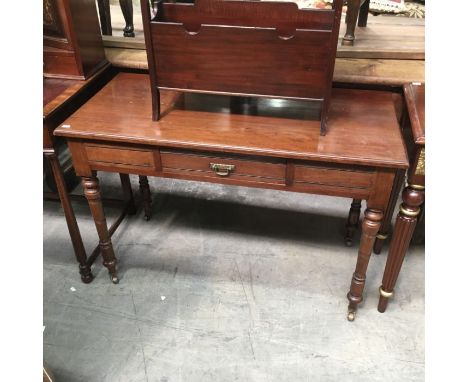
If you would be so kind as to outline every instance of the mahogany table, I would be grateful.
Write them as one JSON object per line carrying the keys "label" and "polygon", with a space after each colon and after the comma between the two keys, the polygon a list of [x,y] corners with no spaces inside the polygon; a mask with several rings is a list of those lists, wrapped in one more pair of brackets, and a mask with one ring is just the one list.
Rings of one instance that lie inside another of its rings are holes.
{"label": "mahogany table", "polygon": [[[407,174],[408,186],[403,190],[402,197],[403,202],[400,206],[390,244],[387,261],[383,277],[378,308],[381,313],[385,312],[389,299],[392,295],[402,264],[422,210],[421,206],[424,202],[425,190],[425,85],[417,84],[404,84],[405,106],[402,123],[404,130],[408,149],[410,156],[410,167]],[[411,129],[405,129],[409,124]],[[388,207],[393,210],[394,206]]]}
{"label": "mahogany table", "polygon": [[232,99],[226,96],[188,94],[166,91],[161,92],[161,119],[153,122],[149,76],[143,74],[120,73],[53,133],[66,138],[71,152],[76,173],[80,176],[98,232],[103,260],[114,283],[119,281],[116,266],[116,260],[102,205],[97,171],[104,171],[203,181],[227,184],[319,194],[368,200],[362,224],[362,233],[357,262],[348,295],[348,320],[354,320],[357,307],[362,300],[367,268],[375,238],[388,203],[396,175],[408,167],[406,152],[395,114],[392,96],[389,92],[340,89],[333,89],[329,121],[329,131],[326,136],[320,136],[320,121],[312,118],[313,111],[309,103],[304,106],[299,101],[259,100],[253,114],[236,114],[229,112]]}
{"label": "mahogany table", "polygon": [[[89,283],[93,278],[90,267],[100,253],[99,245],[88,258],[87,256],[68,192],[63,172],[57,153],[59,144],[53,135],[54,129],[90,98],[107,82],[112,78],[113,73],[109,64],[86,80],[80,80],[56,78],[43,78],[43,153],[50,167],[56,186],[59,199],[62,205],[72,243],[79,266],[82,282]],[[116,229],[127,213],[131,213],[135,210],[132,192],[128,174],[121,174],[121,181],[127,204],[122,213],[111,228],[111,233]]]}

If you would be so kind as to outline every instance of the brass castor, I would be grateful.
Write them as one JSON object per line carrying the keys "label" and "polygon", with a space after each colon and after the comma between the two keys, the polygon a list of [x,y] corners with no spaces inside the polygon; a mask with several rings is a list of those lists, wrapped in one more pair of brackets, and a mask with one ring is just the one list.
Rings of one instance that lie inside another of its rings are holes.
{"label": "brass castor", "polygon": [[352,239],[348,238],[345,238],[345,244],[347,247],[351,247],[353,243]]}
{"label": "brass castor", "polygon": [[355,320],[356,312],[354,311],[348,311],[348,313],[347,317],[348,321],[352,321],[351,322]]}
{"label": "brass castor", "polygon": [[119,279],[117,275],[111,275],[110,277],[113,284],[117,284],[119,283]]}

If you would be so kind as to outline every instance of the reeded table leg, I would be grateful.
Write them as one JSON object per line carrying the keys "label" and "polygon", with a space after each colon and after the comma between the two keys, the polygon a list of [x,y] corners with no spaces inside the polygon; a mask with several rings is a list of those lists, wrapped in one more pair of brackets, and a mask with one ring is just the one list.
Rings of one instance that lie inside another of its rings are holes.
{"label": "reeded table leg", "polygon": [[145,216],[145,220],[149,221],[151,217],[152,214],[151,209],[151,203],[152,203],[150,190],[147,176],[139,176],[140,191],[142,195],[142,198]]}
{"label": "reeded table leg", "polygon": [[112,282],[116,284],[119,282],[116,269],[116,260],[112,244],[108,230],[102,203],[98,178],[94,176],[95,177],[83,177],[82,180],[85,197],[87,198],[92,215],[94,219],[99,238],[99,244],[103,259],[103,265],[108,269]]}
{"label": "reeded table leg", "polygon": [[362,225],[362,233],[356,268],[352,278],[350,290],[347,296],[349,301],[348,314],[348,321],[354,321],[358,304],[362,301],[362,296],[366,278],[366,273],[374,242],[382,221],[383,214],[380,210],[366,209]]}
{"label": "reeded table leg", "polygon": [[66,187],[59,161],[54,150],[51,149],[44,152],[45,155],[50,164],[54,177],[57,186],[57,190],[59,195],[73,246],[76,258],[79,264],[79,268],[81,279],[84,283],[90,283],[93,279],[90,266],[87,263],[87,257],[80,233],[79,229]]}
{"label": "reeded table leg", "polygon": [[127,203],[127,213],[132,215],[136,213],[136,208],[130,181],[129,175],[121,173],[119,174],[121,182],[124,195],[124,198]]}
{"label": "reeded table leg", "polygon": [[384,243],[388,236],[391,227],[391,223],[396,204],[398,200],[403,183],[405,179],[405,171],[398,171],[393,185],[389,203],[386,209],[384,217],[378,234],[375,241],[373,250],[375,254],[380,254]]}
{"label": "reeded table leg", "polygon": [[346,246],[350,247],[352,245],[354,233],[358,227],[361,209],[361,199],[353,199],[350,209],[348,219],[346,226],[345,241]]}
{"label": "reeded table leg", "polygon": [[403,200],[396,221],[394,231],[390,245],[389,252],[383,278],[382,285],[380,288],[380,297],[378,307],[378,311],[382,313],[386,310],[389,298],[393,295],[393,290],[397,279],[405,256],[415,228],[417,223],[417,217],[420,212],[420,207],[424,200],[424,186],[409,185],[404,190],[402,196]]}

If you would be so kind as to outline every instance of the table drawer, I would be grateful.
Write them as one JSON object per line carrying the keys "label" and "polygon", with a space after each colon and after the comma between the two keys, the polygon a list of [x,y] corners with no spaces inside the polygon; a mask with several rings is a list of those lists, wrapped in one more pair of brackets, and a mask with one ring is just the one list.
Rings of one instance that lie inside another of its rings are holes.
{"label": "table drawer", "polygon": [[188,174],[192,178],[198,176],[204,178],[208,177],[213,178],[222,178],[243,181],[248,183],[255,182],[284,184],[286,168],[285,161],[265,160],[254,157],[244,157],[224,156],[216,154],[203,154],[182,152],[168,151],[160,150],[162,168],[164,173]]}
{"label": "table drawer", "polygon": [[101,145],[86,144],[85,149],[89,161],[94,163],[108,164],[137,167],[145,167],[154,168],[155,166],[154,155],[152,151],[133,148],[126,148]]}
{"label": "table drawer", "polygon": [[367,189],[372,187],[376,172],[368,170],[360,170],[344,168],[340,168],[306,165],[295,165],[294,174],[294,182],[301,184],[317,184],[338,187],[354,188]]}

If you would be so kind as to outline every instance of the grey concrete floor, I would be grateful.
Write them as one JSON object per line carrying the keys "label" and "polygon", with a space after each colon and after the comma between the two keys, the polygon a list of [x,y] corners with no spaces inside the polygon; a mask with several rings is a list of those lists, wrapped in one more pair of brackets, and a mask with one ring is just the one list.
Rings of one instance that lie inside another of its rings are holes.
{"label": "grey concrete floor", "polygon": [[[346,296],[357,257],[357,243],[349,249],[343,245],[344,224],[351,201],[346,199],[162,179],[150,178],[153,200],[153,219],[145,222],[141,211],[125,220],[112,239],[119,262],[120,284],[112,285],[99,259],[93,269],[96,279],[89,286],[81,283],[61,208],[58,202],[44,202],[44,359],[60,381],[126,381],[369,381],[424,381],[424,247],[411,247],[402,269],[393,300],[385,314],[377,312],[378,291],[387,255],[387,246],[380,256],[373,256],[370,262],[364,300],[354,323],[346,320],[347,303]],[[88,253],[95,246],[97,237],[86,202],[73,202]],[[118,174],[101,174],[101,186],[105,196],[120,196]],[[107,206],[108,223],[118,215],[118,208]],[[134,192],[138,198],[138,178],[131,176]]]}

